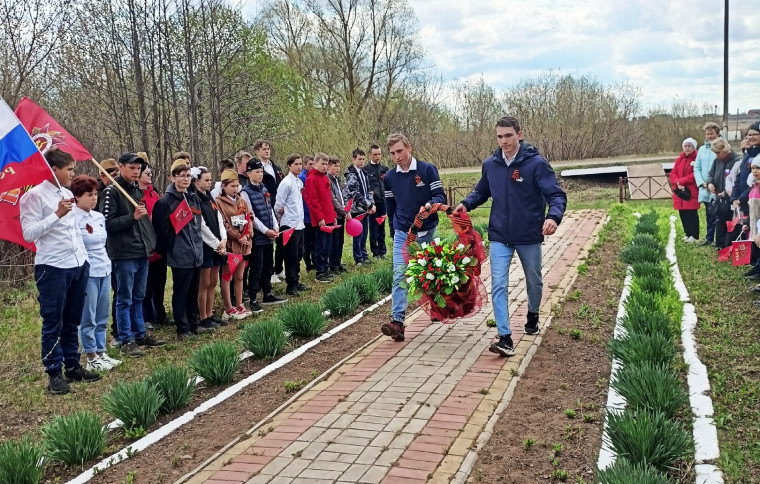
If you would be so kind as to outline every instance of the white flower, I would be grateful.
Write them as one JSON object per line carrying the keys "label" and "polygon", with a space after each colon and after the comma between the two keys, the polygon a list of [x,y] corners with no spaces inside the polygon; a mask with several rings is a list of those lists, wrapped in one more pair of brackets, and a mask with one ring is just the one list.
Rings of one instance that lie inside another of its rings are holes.
{"label": "white flower", "polygon": [[412,276],[408,277],[407,276],[406,282],[410,284],[414,281],[414,277],[410,277]]}
{"label": "white flower", "polygon": [[451,284],[457,284],[459,281],[460,280],[458,276],[457,275],[453,275],[451,278]]}
{"label": "white flower", "polygon": [[435,245],[441,245],[441,239],[439,238],[435,238],[434,241]]}
{"label": "white flower", "polygon": [[423,249],[427,248],[428,244],[426,242],[422,242],[421,244],[421,248]]}
{"label": "white flower", "polygon": [[431,273],[427,273],[426,275],[426,279],[430,280],[434,280],[435,278],[435,276]]}
{"label": "white flower", "polygon": [[442,268],[442,260],[440,259],[436,259],[434,262],[435,266],[440,268],[441,266]]}
{"label": "white flower", "polygon": [[448,268],[448,272],[455,272],[456,270],[456,268],[454,264],[449,264]]}
{"label": "white flower", "polygon": [[420,266],[424,266],[426,265],[425,262],[426,262],[424,258],[421,258],[417,260],[417,261]]}
{"label": "white flower", "polygon": [[465,249],[465,245],[461,243],[459,245],[458,243],[457,250],[461,251]]}
{"label": "white flower", "polygon": [[465,256],[462,260],[462,263],[465,264],[465,265],[470,263],[471,259],[469,257]]}

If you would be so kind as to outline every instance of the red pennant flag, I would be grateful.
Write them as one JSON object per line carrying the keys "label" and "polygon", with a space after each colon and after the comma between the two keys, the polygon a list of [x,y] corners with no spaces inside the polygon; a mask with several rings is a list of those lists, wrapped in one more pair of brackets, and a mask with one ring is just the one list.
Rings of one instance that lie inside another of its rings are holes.
{"label": "red pennant flag", "polygon": [[174,228],[176,235],[193,219],[193,214],[189,205],[186,199],[183,199],[172,214],[170,214],[170,220]]}
{"label": "red pennant flag", "polygon": [[227,254],[227,260],[228,268],[225,269],[222,274],[222,279],[226,281],[230,281],[234,272],[239,264],[244,260],[244,256],[240,254]]}
{"label": "red pennant flag", "polygon": [[734,266],[746,265],[750,263],[751,253],[751,249],[752,241],[735,241],[731,243],[733,248],[732,255],[732,261]]}
{"label": "red pennant flag", "polygon": [[344,208],[345,213],[350,211],[353,204],[353,198],[350,198],[348,202]]}
{"label": "red pennant flag", "polygon": [[720,261],[727,261],[731,259],[731,255],[733,247],[732,246],[728,246],[718,251],[719,256],[718,259]]}
{"label": "red pennant flag", "polygon": [[358,215],[354,217],[353,218],[359,221],[361,221],[365,218],[367,214],[365,213]]}
{"label": "red pennant flag", "polygon": [[376,218],[376,223],[377,221],[378,225],[382,225],[386,219],[387,217],[387,215],[383,215],[381,216]]}
{"label": "red pennant flag", "polygon": [[43,154],[52,147],[56,147],[72,155],[75,160],[92,160],[92,156],[84,146],[72,136],[41,107],[25,96],[20,102],[15,111],[16,115],[30,135],[38,148]]}
{"label": "red pennant flag", "polygon": [[331,233],[338,228],[342,227],[342,225],[326,225],[320,227],[320,230],[327,233]]}
{"label": "red pennant flag", "polygon": [[286,230],[281,234],[283,238],[283,246],[286,246],[295,230],[295,228],[291,228]]}
{"label": "red pennant flag", "polygon": [[726,221],[726,227],[728,232],[733,232],[737,223],[736,221]]}

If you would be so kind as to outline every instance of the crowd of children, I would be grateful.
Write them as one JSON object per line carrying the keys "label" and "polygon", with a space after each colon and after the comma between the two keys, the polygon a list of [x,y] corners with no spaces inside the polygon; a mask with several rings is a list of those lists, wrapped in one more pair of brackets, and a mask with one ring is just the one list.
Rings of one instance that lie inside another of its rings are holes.
{"label": "crowd of children", "polygon": [[[131,152],[103,161],[100,181],[86,175],[74,176],[74,158],[58,148],[44,154],[52,170],[51,178],[29,191],[20,202],[21,223],[25,239],[36,244],[35,270],[42,320],[42,361],[49,378],[48,391],[53,394],[68,393],[70,381],[98,381],[102,372],[122,363],[106,353],[108,321],[113,318],[111,343],[126,357],[143,357],[146,348],[166,345],[148,331],[172,323],[180,341],[263,311],[262,306],[281,304],[288,300],[273,293],[273,285],[285,281],[285,295],[292,298],[309,289],[300,279],[301,261],[308,271],[316,270],[316,282],[329,283],[333,275],[346,270],[342,262],[345,223],[352,218],[361,219],[362,232],[353,238],[353,256],[356,266],[370,262],[366,244],[369,237],[373,258],[385,258],[385,191],[383,181],[387,168],[381,164],[382,150],[372,144],[369,164],[365,152],[357,148],[342,181],[340,159],[318,152],[312,157],[290,154],[283,171],[271,158],[271,146],[266,140],[254,144],[254,156],[244,150],[217,164],[218,182],[209,168],[193,164],[187,152],[177,152],[170,168],[170,183],[161,195],[152,182],[153,169],[145,152]],[[173,321],[168,318],[164,303],[168,267],[172,278],[171,309]],[[217,284],[221,289],[224,308],[217,318],[214,310]],[[84,368],[80,363],[80,345],[88,360]]]}

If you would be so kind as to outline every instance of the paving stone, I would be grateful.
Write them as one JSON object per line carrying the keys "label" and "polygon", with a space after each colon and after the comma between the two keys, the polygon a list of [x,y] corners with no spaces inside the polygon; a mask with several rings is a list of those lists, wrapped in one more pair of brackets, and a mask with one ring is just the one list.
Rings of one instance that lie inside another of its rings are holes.
{"label": "paving stone", "polygon": [[388,473],[390,468],[381,466],[371,466],[363,476],[359,479],[358,483],[376,484],[381,482]]}

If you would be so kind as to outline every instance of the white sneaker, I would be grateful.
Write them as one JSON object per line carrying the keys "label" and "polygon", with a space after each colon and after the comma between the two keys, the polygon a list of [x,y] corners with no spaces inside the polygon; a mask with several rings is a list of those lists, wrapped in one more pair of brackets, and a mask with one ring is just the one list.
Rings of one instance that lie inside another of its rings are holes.
{"label": "white sneaker", "polygon": [[282,282],[278,275],[274,274],[271,276],[270,283],[273,284],[277,284]]}
{"label": "white sneaker", "polygon": [[123,361],[113,358],[112,358],[106,353],[104,353],[99,356],[103,360],[113,368],[120,365]]}
{"label": "white sneaker", "polygon": [[698,242],[698,239],[695,238],[691,236],[690,236],[684,241],[687,243],[693,243]]}
{"label": "white sneaker", "polygon": [[681,239],[683,242],[687,242],[690,237],[689,236],[685,236]]}
{"label": "white sneaker", "polygon": [[113,367],[101,357],[99,356],[92,360],[88,359],[86,367],[86,371],[92,371],[99,372],[111,370]]}
{"label": "white sneaker", "polygon": [[283,279],[285,279],[285,274],[284,270],[279,273],[275,274],[278,278]]}

